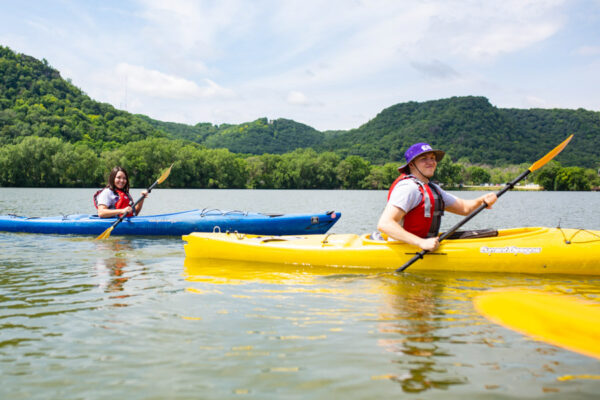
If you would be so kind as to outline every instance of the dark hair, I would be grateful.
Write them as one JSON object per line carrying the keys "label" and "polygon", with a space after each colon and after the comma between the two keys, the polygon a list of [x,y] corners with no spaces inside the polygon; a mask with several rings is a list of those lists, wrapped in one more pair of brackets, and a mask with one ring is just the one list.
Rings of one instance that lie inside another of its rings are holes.
{"label": "dark hair", "polygon": [[111,170],[108,181],[107,188],[109,188],[114,192],[116,193],[115,180],[116,176],[118,172],[122,172],[124,173],[127,180],[127,182],[123,189],[124,193],[129,193],[129,178],[127,173],[125,169],[119,166],[116,166]]}

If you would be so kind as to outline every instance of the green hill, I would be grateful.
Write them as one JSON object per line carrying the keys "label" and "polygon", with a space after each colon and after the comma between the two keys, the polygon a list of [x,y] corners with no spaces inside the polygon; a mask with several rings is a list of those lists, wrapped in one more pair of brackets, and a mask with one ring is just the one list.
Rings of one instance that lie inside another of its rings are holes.
{"label": "green hill", "polygon": [[225,148],[235,153],[259,155],[266,153],[275,154],[289,153],[299,148],[314,148],[317,152],[330,151],[342,156],[358,155],[373,163],[379,164],[401,161],[406,147],[416,142],[425,141],[446,151],[454,161],[461,159],[472,163],[489,164],[498,166],[531,162],[542,156],[572,132],[576,138],[557,158],[563,165],[596,168],[600,166],[600,113],[581,109],[503,109],[492,106],[486,98],[469,96],[422,102],[410,102],[397,104],[383,110],[374,118],[358,128],[347,131],[321,132],[309,126],[287,119],[268,120],[263,118],[237,125],[202,123],[194,125],[158,121],[143,115],[136,115],[116,109],[109,104],[96,102],[67,80],[62,79],[59,72],[49,66],[47,61],[16,53],[6,47],[0,46],[0,146],[18,143],[26,136],[55,137],[69,143],[86,145],[98,152],[113,149],[123,144],[156,137],[189,141],[211,148]]}
{"label": "green hill", "polygon": [[219,148],[224,147],[236,153],[264,154],[262,153],[281,154],[290,152],[298,148],[319,148],[323,142],[324,134],[306,125],[285,119],[278,119],[270,122],[265,118],[261,118],[253,122],[230,126],[206,138],[204,144],[210,148]]}
{"label": "green hill", "polygon": [[142,118],[116,109],[111,105],[95,101],[68,81],[61,78],[60,73],[48,65],[46,60],[40,61],[32,57],[14,52],[6,47],[0,46],[0,145],[16,143],[26,136],[55,137],[70,143],[84,143],[95,149],[112,148],[120,144],[152,137],[160,137],[166,135]]}
{"label": "green hill", "polygon": [[260,118],[254,121],[235,125],[227,124],[215,125],[208,123],[199,123],[193,126],[184,124],[158,121],[141,115],[139,116],[147,121],[154,127],[165,132],[173,139],[183,139],[202,144],[209,148],[226,148],[233,152],[259,155],[264,153],[279,154],[287,153],[299,148],[320,148],[326,135],[307,125],[287,119],[266,120],[268,118]]}
{"label": "green hill", "polygon": [[431,101],[421,103],[411,102],[394,105],[384,110],[373,119],[360,127],[337,135],[326,141],[325,149],[336,150],[344,154],[358,155],[377,163],[402,160],[405,149],[415,142],[423,141],[445,150],[455,161],[462,158],[474,163],[484,163],[497,165],[516,164],[531,162],[542,156],[572,133],[576,135],[572,143],[557,159],[566,165],[598,167],[600,158],[600,113],[583,110],[502,109],[492,106],[486,98],[469,96]]}
{"label": "green hill", "polygon": [[573,140],[568,146],[556,159],[564,165],[594,168],[600,168],[600,113],[581,109],[576,110],[562,109],[532,109],[528,110],[516,109],[507,109],[503,110],[507,117],[515,127],[521,146],[517,148],[516,153],[524,149],[531,153],[540,155],[544,153],[545,149],[551,149],[569,134],[576,134]]}
{"label": "green hill", "polygon": [[136,116],[142,119],[158,130],[165,132],[167,136],[172,139],[182,139],[197,143],[203,143],[209,136],[213,135],[230,126],[226,124],[219,126],[214,125],[210,123],[199,123],[195,125],[189,125],[181,123],[169,122],[165,122],[153,119],[145,115],[137,114]]}

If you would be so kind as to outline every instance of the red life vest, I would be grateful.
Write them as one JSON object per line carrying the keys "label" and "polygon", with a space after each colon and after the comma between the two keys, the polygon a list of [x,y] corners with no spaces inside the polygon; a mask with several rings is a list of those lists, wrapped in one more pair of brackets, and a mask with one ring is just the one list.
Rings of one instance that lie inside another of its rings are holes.
{"label": "red life vest", "polygon": [[[120,209],[125,208],[130,205],[132,208],[134,203],[132,198],[129,194],[117,189],[114,190],[119,197],[117,201],[114,206],[108,208],[115,209]],[[94,194],[93,199],[94,206],[98,209],[97,196],[105,189],[100,189]],[[125,216],[129,217],[134,216],[135,208],[133,212]]]}
{"label": "red life vest", "polygon": [[421,201],[416,207],[406,213],[403,224],[404,229],[422,238],[430,237],[434,237],[438,235],[441,223],[441,218],[444,213],[445,205],[441,194],[434,184],[429,183],[425,184],[415,177],[411,175],[401,174],[392,184],[388,192],[388,201],[396,185],[401,181],[407,179],[411,179],[416,183],[421,194]]}

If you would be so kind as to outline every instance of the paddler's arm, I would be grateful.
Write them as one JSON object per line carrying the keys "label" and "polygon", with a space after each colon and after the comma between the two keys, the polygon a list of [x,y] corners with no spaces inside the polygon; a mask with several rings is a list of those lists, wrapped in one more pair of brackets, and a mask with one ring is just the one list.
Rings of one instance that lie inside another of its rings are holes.
{"label": "paddler's arm", "polygon": [[402,209],[388,203],[385,208],[379,220],[377,229],[393,239],[405,242],[409,244],[417,246],[424,250],[431,251],[435,250],[439,245],[438,237],[428,238],[422,238],[407,231],[403,228],[402,223],[403,219],[406,214]]}
{"label": "paddler's arm", "polygon": [[494,193],[488,193],[475,199],[471,199],[467,200],[465,199],[457,198],[455,202],[445,208],[445,210],[449,211],[456,214],[463,215],[468,215],[480,206],[485,203],[488,209],[495,203],[497,199],[497,195]]}
{"label": "paddler's arm", "polygon": [[136,210],[135,215],[139,215],[140,211],[141,212],[143,205],[143,203],[148,194],[147,190],[143,190],[141,193],[142,196],[139,202],[136,206]]}

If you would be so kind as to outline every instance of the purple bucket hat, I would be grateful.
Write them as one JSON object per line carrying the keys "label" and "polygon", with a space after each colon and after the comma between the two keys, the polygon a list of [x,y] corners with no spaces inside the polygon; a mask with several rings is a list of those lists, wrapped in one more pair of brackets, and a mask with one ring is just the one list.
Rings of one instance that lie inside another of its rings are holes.
{"label": "purple bucket hat", "polygon": [[418,143],[409,147],[405,153],[406,163],[397,169],[401,172],[405,172],[404,171],[413,160],[420,155],[427,153],[434,153],[438,162],[441,161],[445,154],[445,152],[441,150],[437,150],[432,148],[429,144],[425,143]]}

